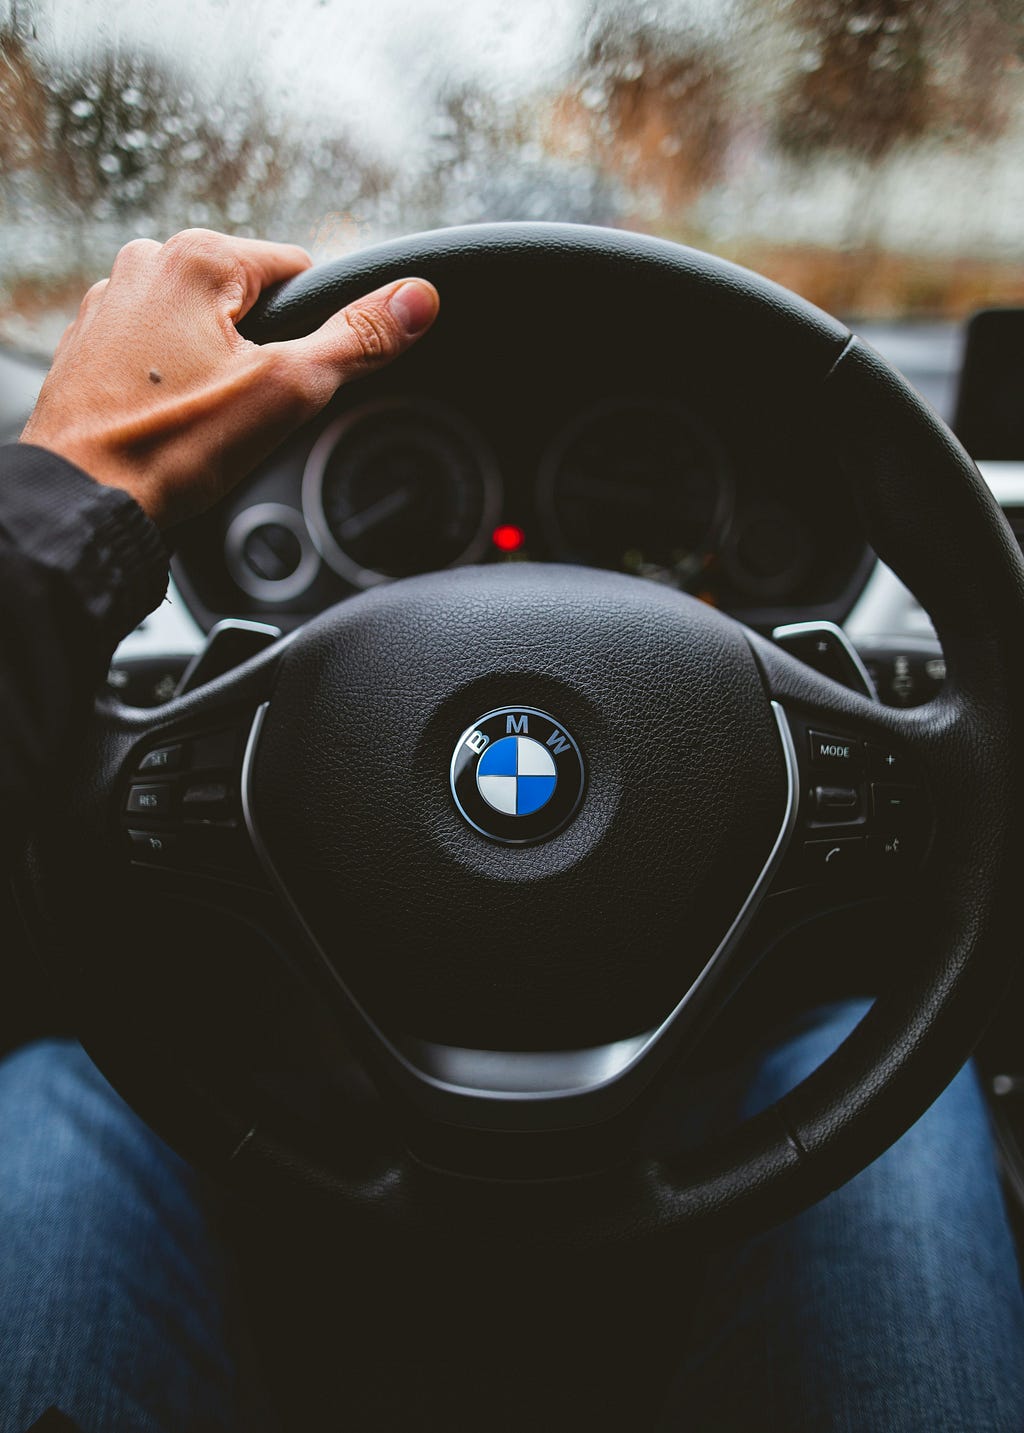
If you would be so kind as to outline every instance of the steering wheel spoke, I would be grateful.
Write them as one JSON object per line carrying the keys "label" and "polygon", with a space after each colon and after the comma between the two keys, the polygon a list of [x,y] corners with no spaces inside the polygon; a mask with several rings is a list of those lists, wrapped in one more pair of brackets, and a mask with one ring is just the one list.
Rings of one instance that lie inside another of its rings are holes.
{"label": "steering wheel spoke", "polygon": [[121,867],[170,874],[180,890],[191,880],[267,888],[267,882],[249,835],[243,809],[243,762],[256,714],[267,695],[281,653],[274,647],[222,677],[156,709],[144,711],[107,702],[97,708],[91,739],[93,746],[92,772],[102,771],[103,783],[91,785],[85,812],[94,831]]}
{"label": "steering wheel spoke", "polygon": [[820,903],[896,892],[919,874],[932,840],[934,809],[932,791],[943,753],[957,733],[960,718],[952,700],[935,713],[887,708],[814,670],[791,654],[752,634],[751,638],[773,698],[784,712],[792,737],[798,775],[799,801],[793,837],[773,883],[774,892],[803,887],[818,891]]}
{"label": "steering wheel spoke", "polygon": [[[769,684],[789,723],[798,771],[799,803],[791,844],[772,885],[775,891],[811,886],[828,904],[828,898],[892,893],[916,878],[927,854],[932,832],[932,803],[928,779],[929,747],[922,737],[922,721],[867,700],[779,652],[769,672]],[[761,657],[768,660],[768,643],[758,643]]]}
{"label": "steering wheel spoke", "polygon": [[245,830],[240,799],[242,754],[245,742],[245,722],[209,727],[187,723],[181,728],[165,728],[134,749],[115,795],[121,826],[128,839],[132,862],[254,882],[260,871]]}

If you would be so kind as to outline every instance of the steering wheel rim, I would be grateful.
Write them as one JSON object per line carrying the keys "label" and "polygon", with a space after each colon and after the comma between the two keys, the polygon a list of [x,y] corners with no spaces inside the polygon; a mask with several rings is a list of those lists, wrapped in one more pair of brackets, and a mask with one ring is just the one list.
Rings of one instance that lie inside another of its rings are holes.
{"label": "steering wheel rim", "polygon": [[[227,1071],[216,1092],[145,1061],[146,1052],[90,991],[88,963],[68,954],[67,889],[83,887],[70,877],[62,845],[41,836],[31,855],[35,903],[48,919],[50,965],[80,1007],[82,1039],[109,1077],[154,1126],[191,1155],[239,1178],[277,1188],[300,1182],[370,1217],[405,1227],[491,1227],[497,1218],[513,1238],[582,1243],[753,1230],[790,1215],[835,1188],[876,1157],[922,1113],[969,1056],[1014,969],[1009,877],[1021,852],[1016,817],[1024,756],[1020,646],[1024,623],[1024,567],[1008,526],[970,459],[944,425],[879,357],[834,321],[770,282],[717,259],[643,236],[571,226],[521,224],[444,230],[378,246],[308,273],[264,298],[245,324],[246,335],[259,343],[307,333],[354,296],[403,273],[423,274],[446,296],[442,323],[457,323],[513,276],[524,292],[592,294],[615,281],[643,304],[671,295],[674,311],[685,309],[713,362],[734,358],[740,387],[770,365],[784,367],[794,391],[810,392],[836,445],[871,544],[929,611],[946,653],[950,677],[938,700],[909,712],[880,708],[828,681],[755,634],[743,633],[767,697],[804,723],[902,744],[920,764],[933,809],[928,859],[919,893],[928,909],[921,942],[935,940],[936,950],[914,955],[835,1054],[786,1098],[684,1163],[625,1157],[625,1145],[603,1170],[581,1159],[575,1178],[548,1179],[544,1153],[564,1131],[536,1134],[522,1166],[495,1151],[500,1132],[477,1130],[472,1138],[492,1177],[484,1183],[446,1175],[467,1172],[444,1118],[415,1156],[397,1152],[356,1111],[343,1137],[325,1144],[272,1109],[255,1114],[251,1097]],[[227,677],[152,714],[100,707],[84,769],[68,804],[67,821],[97,845],[88,880],[124,858],[124,821],[111,817],[111,792],[121,803],[130,753],[162,733],[222,712],[260,708],[277,682],[283,650],[275,648]],[[351,1030],[366,1051],[366,1031]]]}

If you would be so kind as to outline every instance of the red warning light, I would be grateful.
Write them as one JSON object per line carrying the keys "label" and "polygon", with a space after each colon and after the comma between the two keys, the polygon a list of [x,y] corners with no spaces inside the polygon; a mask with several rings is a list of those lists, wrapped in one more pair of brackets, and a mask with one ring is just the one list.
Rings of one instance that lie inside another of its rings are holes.
{"label": "red warning light", "polygon": [[514,525],[500,525],[492,532],[492,542],[501,552],[510,553],[517,551],[522,547],[525,541],[525,535],[522,529]]}

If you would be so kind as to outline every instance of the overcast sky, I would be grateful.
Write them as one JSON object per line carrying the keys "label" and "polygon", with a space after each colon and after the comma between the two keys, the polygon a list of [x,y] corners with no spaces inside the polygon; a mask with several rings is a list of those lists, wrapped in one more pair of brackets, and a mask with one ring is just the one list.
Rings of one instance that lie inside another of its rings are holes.
{"label": "overcast sky", "polygon": [[[40,39],[66,54],[102,42],[130,41],[133,47],[154,46],[181,59],[215,86],[228,84],[240,68],[262,75],[266,96],[289,107],[341,117],[365,139],[372,135],[391,153],[413,141],[425,101],[438,93],[440,80],[475,79],[499,99],[560,80],[594,0],[177,0],[34,0],[43,17]],[[631,19],[659,20],[704,30],[726,26],[736,0],[634,0],[628,6]],[[602,0],[602,8],[611,9],[616,0]]]}
{"label": "overcast sky", "polygon": [[66,54],[99,42],[122,41],[156,47],[182,59],[215,86],[225,85],[242,69],[262,75],[268,97],[291,108],[340,116],[366,137],[371,133],[388,149],[408,144],[422,99],[445,77],[479,79],[492,93],[516,93],[562,71],[579,29],[586,0],[410,0],[195,0],[171,5],[162,0],[49,0],[41,39]]}

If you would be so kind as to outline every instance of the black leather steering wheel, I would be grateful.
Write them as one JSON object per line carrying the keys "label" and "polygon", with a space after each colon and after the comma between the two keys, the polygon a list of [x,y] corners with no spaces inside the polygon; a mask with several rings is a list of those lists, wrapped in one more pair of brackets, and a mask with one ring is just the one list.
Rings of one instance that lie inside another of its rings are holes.
{"label": "black leather steering wheel", "polygon": [[[347,600],[227,676],[151,712],[99,705],[81,774],[31,854],[34,893],[48,959],[90,1052],[146,1118],[188,1153],[233,1178],[309,1186],[370,1218],[421,1229],[503,1225],[510,1239],[575,1243],[752,1229],[794,1213],[857,1173],[918,1118],[970,1054],[1011,975],[1024,735],[1024,567],[1010,531],[975,467],[945,426],[877,355],[823,313],[760,277],[695,251],[629,233],[524,223],[445,230],[383,245],[309,272],[266,298],[245,325],[256,342],[305,334],[351,298],[401,274],[428,276],[442,292],[442,315],[418,362],[442,340],[501,370],[490,300],[568,365],[582,348],[610,342],[609,303],[619,342],[639,313],[668,367],[685,353],[734,393],[738,421],[820,422],[855,496],[867,538],[930,612],[948,659],[942,696],[919,710],[889,710],[829,681],[761,637],[690,597],[627,576],[563,566],[468,567],[396,582]],[[920,941],[839,1051],[782,1101],[684,1161],[642,1159],[630,1144],[640,1112],[666,1072],[704,1031],[756,959],[755,917],[778,890],[809,890],[821,909],[896,881],[921,910]],[[137,926],[167,898],[188,902],[197,923],[230,898],[236,916],[274,936],[385,1098],[380,1106],[339,1086],[327,1120],[314,1121],[242,1078],[227,1057],[190,1062],[188,1029],[173,1052],[150,1021],[173,974],[131,979],[157,932]],[[483,751],[512,737],[488,768],[517,792],[522,770],[571,796],[520,829],[515,811],[480,803]],[[813,804],[815,785],[839,779],[859,792],[855,825]],[[883,799],[894,765],[917,816],[897,829]],[[824,854],[852,854],[845,880],[825,880]],[[471,807],[452,799],[453,768]]]}

